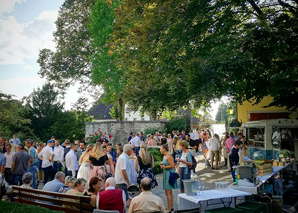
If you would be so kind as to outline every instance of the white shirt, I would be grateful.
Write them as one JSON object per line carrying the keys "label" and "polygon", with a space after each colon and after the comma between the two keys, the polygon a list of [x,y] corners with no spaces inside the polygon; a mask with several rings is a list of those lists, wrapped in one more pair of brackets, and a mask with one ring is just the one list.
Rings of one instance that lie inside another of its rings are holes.
{"label": "white shirt", "polygon": [[200,133],[196,132],[194,134],[195,136],[195,140],[198,140],[200,137]]}
{"label": "white shirt", "polygon": [[131,145],[134,145],[135,147],[139,147],[141,143],[140,137],[138,136],[134,137],[134,138],[130,140]]}
{"label": "white shirt", "polygon": [[64,153],[64,149],[63,147],[59,145],[57,148],[55,145],[54,150],[54,161],[58,161],[58,159],[61,163],[63,160]]}
{"label": "white shirt", "polygon": [[119,157],[116,164],[115,172],[115,176],[116,184],[127,184],[123,176],[122,171],[122,170],[126,170],[126,171],[128,178],[129,182],[131,182],[130,178],[131,176],[131,169],[129,160],[129,156],[125,153],[123,152]]}
{"label": "white shirt", "polygon": [[218,151],[220,146],[220,143],[218,139],[214,137],[213,138],[209,140],[209,144],[211,152],[212,151]]}
{"label": "white shirt", "polygon": [[[124,207],[124,211],[126,208],[126,196],[124,191],[122,189],[122,196]],[[97,194],[96,203],[96,208],[99,209],[99,202],[100,196],[99,198],[99,193]],[[109,186],[108,188],[107,186],[105,190],[113,190],[117,189],[113,186]]]}
{"label": "white shirt", "polygon": [[78,166],[77,156],[73,150],[70,150],[66,155],[65,160],[66,166],[69,171],[72,171],[72,175],[74,178],[76,174],[76,170],[77,171],[79,167]]}
{"label": "white shirt", "polygon": [[38,155],[38,157],[42,157],[43,158],[42,162],[42,166],[40,167],[45,168],[46,168],[50,166],[54,166],[53,165],[52,161],[49,161],[50,158],[53,153],[54,153],[52,147],[51,147],[47,145],[47,146],[42,149],[42,150]]}
{"label": "white shirt", "polygon": [[12,161],[13,157],[15,154],[15,152],[11,151],[10,151],[9,155],[7,152],[3,154],[6,156],[6,164],[5,168],[11,168],[12,166]]}
{"label": "white shirt", "polygon": [[188,135],[190,135],[190,139],[195,140],[195,134],[193,132]]}

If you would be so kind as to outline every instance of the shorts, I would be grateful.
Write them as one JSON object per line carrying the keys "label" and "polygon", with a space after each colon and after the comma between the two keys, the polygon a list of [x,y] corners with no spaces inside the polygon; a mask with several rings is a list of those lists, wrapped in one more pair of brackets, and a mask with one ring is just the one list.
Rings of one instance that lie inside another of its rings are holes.
{"label": "shorts", "polygon": [[215,160],[218,161],[219,159],[219,150],[215,151],[212,151],[211,149],[211,160],[213,161],[214,160],[214,156],[215,156]]}

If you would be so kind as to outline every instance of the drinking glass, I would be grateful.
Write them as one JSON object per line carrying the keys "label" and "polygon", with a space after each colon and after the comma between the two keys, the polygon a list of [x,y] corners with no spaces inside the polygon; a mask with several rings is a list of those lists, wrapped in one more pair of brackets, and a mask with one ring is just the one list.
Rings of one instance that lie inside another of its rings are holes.
{"label": "drinking glass", "polygon": [[201,186],[202,191],[201,189],[202,193],[203,192],[205,187],[205,185],[202,181]]}

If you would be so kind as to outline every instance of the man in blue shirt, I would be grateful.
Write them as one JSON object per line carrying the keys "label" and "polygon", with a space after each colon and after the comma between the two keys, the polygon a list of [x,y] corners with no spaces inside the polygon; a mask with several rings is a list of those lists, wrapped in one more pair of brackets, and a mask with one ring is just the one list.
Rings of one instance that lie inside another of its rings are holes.
{"label": "man in blue shirt", "polygon": [[6,164],[6,158],[4,154],[3,155],[3,150],[4,149],[0,148],[0,169],[1,175],[4,175],[4,172]]}
{"label": "man in blue shirt", "polygon": [[16,146],[20,144],[21,143],[20,139],[17,138],[17,134],[13,134],[13,138],[9,140],[13,142],[13,144],[17,145]]}
{"label": "man in blue shirt", "polygon": [[32,146],[33,142],[33,140],[27,139],[25,141],[25,146],[27,147],[29,156],[30,156],[30,166],[28,170],[28,172],[32,173],[33,177],[33,181],[32,185],[34,189],[37,189],[36,177],[38,161],[38,154],[36,149]]}
{"label": "man in blue shirt", "polygon": [[65,175],[64,173],[60,171],[61,172],[57,172],[55,176],[55,179],[51,181],[46,183],[43,188],[44,191],[54,192],[58,192],[61,187],[64,186]]}

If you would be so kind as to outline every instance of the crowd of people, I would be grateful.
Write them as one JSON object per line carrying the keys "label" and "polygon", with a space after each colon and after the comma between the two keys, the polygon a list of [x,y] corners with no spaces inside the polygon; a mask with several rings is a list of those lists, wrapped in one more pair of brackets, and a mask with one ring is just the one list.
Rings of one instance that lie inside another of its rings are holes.
{"label": "crowd of people", "polygon": [[[95,143],[86,146],[85,142],[76,140],[73,144],[67,139],[62,143],[53,137],[45,143],[37,143],[29,139],[25,140],[23,145],[15,135],[9,140],[0,137],[0,156],[1,174],[4,174],[5,180],[10,184],[34,189],[41,188],[46,191],[77,195],[86,195],[91,197],[92,207],[107,210],[117,210],[124,213],[128,207],[128,212],[149,212],[156,211],[169,212],[173,211],[173,203],[174,199],[172,190],[180,188],[180,193],[184,193],[184,187],[183,180],[190,179],[191,172],[195,172],[195,156],[197,152],[205,152],[206,161],[211,160],[211,169],[218,169],[222,152],[225,159],[225,166],[229,162],[233,178],[235,178],[233,167],[239,163],[238,153],[244,137],[240,132],[236,138],[233,133],[225,135],[221,144],[218,134],[211,135],[208,131],[198,130],[188,133],[176,131],[166,135],[159,132],[144,137],[142,131],[136,134],[130,133],[126,144],[117,143],[115,151],[112,144],[105,140],[99,140]],[[166,210],[160,197],[153,195],[151,189],[159,185],[153,171],[155,163],[154,157],[146,150],[151,146],[160,146],[160,153],[164,156],[160,166],[163,171],[163,179],[162,183],[167,199],[167,206]],[[134,198],[129,196],[128,189],[134,182],[131,177],[134,171],[137,175],[136,181],[143,193]],[[134,169],[130,164],[132,157],[134,160]],[[179,175],[180,181],[175,176],[176,170]]]}

